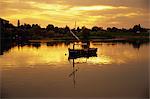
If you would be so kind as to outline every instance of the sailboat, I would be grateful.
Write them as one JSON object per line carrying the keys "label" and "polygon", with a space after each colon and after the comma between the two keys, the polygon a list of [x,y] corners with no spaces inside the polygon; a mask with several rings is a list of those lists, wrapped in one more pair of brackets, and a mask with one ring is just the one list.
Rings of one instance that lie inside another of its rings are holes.
{"label": "sailboat", "polygon": [[[68,59],[74,59],[82,57],[86,57],[86,58],[94,56],[97,56],[97,48],[89,48],[89,45],[86,41],[85,43],[77,44],[74,43],[73,45],[73,49],[69,48],[68,47],[69,55]],[[76,33],[73,33],[70,29],[70,33],[80,42],[81,41],[77,35],[74,34]],[[87,46],[81,49],[75,49],[75,45],[78,45]]]}

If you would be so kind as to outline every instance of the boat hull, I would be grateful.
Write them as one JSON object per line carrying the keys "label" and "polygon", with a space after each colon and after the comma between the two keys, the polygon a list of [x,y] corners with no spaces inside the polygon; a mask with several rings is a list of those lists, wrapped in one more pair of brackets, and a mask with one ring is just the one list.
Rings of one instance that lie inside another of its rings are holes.
{"label": "boat hull", "polygon": [[96,57],[97,55],[97,48],[89,48],[87,49],[68,49],[69,51],[69,59],[74,59],[84,57],[88,58],[91,57]]}

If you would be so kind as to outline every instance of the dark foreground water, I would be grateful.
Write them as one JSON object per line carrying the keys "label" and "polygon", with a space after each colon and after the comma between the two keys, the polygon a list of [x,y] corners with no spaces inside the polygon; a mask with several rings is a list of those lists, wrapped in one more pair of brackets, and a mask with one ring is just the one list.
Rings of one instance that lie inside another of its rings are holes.
{"label": "dark foreground water", "polygon": [[20,99],[25,98],[54,98],[58,97],[61,98],[65,97],[70,98],[115,98],[148,98],[149,94],[148,78],[149,58],[149,44],[146,44],[139,47],[138,48],[130,44],[112,43],[95,43],[91,43],[89,47],[94,47],[98,48],[97,57],[83,58],[74,59],[74,69],[73,66],[73,59],[68,60],[68,47],[72,48],[72,44],[66,45],[64,43],[54,44],[42,44],[34,46],[30,45],[18,46],[12,48],[0,56],[1,78],[1,96],[4,98],[16,98]]}

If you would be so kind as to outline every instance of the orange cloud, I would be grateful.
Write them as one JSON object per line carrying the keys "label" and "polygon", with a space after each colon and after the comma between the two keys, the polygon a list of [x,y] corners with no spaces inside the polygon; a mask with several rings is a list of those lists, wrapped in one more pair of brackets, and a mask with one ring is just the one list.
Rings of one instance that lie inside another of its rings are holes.
{"label": "orange cloud", "polygon": [[[93,1],[87,0],[83,1],[75,0],[70,1],[68,0],[24,0],[26,1],[20,0],[1,0],[0,3],[0,10],[0,16],[9,20],[15,24],[16,24],[18,19],[20,19],[22,24],[23,23],[30,23],[30,24],[38,22],[41,26],[45,27],[46,25],[50,23],[59,26],[63,27],[67,25],[71,27],[74,27],[74,21],[77,21],[77,25],[81,27],[82,26],[91,27],[95,25],[99,25],[103,27],[113,26],[122,27],[129,27],[134,24],[141,24],[145,26],[146,27],[150,27],[148,23],[148,17],[149,15],[146,8],[143,7],[147,1],[143,3],[141,3],[141,0],[137,0],[137,2],[134,6],[130,6],[135,2],[127,0],[125,1],[129,1],[128,3],[124,1],[115,2],[111,0],[108,0],[109,2],[104,1],[100,0],[91,0]],[[140,2],[142,7],[143,8],[138,8],[137,4],[138,5],[140,5]]]}

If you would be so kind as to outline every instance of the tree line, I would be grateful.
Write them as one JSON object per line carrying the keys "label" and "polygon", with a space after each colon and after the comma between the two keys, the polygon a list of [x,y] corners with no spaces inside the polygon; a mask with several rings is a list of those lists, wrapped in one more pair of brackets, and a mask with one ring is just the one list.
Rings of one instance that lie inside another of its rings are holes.
{"label": "tree line", "polygon": [[[3,37],[8,38],[20,40],[37,39],[54,38],[69,38],[71,37],[70,30],[71,30],[77,35],[82,38],[82,37],[95,36],[107,36],[112,33],[117,34],[118,32],[120,36],[121,35],[124,33],[133,34],[140,33],[145,34],[143,33],[148,33],[148,29],[141,27],[141,25],[135,25],[131,28],[130,29],[126,29],[124,28],[120,29],[116,27],[109,27],[105,29],[102,27],[94,26],[91,28],[90,29],[85,27],[86,26],[80,27],[75,28],[71,29],[70,28],[69,26],[61,27],[54,26],[53,24],[49,24],[44,28],[37,24],[31,24],[33,25],[27,24],[20,25],[18,26],[14,26],[13,24],[9,23],[6,24],[4,24],[2,28],[4,28],[5,29]],[[84,29],[86,29],[86,32],[83,32]]]}

